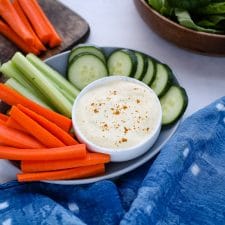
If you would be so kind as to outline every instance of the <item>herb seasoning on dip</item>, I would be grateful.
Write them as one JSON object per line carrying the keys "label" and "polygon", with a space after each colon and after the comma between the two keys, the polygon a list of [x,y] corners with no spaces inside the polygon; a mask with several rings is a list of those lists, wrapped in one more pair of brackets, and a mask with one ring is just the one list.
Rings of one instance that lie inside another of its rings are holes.
{"label": "herb seasoning on dip", "polygon": [[76,125],[79,129],[80,133],[89,141],[96,145],[104,148],[117,149],[123,149],[135,146],[144,141],[148,138],[158,125],[159,117],[161,114],[161,107],[158,99],[154,92],[145,85],[139,82],[132,82],[134,81],[119,79],[121,80],[111,80],[101,85],[94,86],[85,93],[77,100],[74,115],[76,118]]}

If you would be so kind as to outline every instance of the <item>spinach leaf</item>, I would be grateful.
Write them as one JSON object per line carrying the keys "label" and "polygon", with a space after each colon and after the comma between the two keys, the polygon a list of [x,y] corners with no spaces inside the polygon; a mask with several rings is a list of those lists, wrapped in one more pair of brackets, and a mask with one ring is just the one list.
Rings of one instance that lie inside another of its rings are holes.
{"label": "spinach leaf", "polygon": [[171,6],[177,8],[189,10],[191,9],[195,9],[200,7],[205,6],[212,2],[212,0],[168,0],[168,2],[170,5]]}
{"label": "spinach leaf", "polygon": [[187,10],[179,9],[175,9],[175,14],[179,23],[183,26],[191,29],[203,32],[216,33],[222,33],[222,31],[214,29],[205,28],[198,25],[193,21],[188,11]]}
{"label": "spinach leaf", "polygon": [[207,5],[207,6],[200,8],[195,11],[195,13],[204,15],[217,14],[225,14],[225,1],[218,3],[212,3]]}
{"label": "spinach leaf", "polygon": [[225,16],[224,14],[222,15],[215,15],[203,16],[205,17],[196,22],[198,25],[203,27],[210,28],[214,28],[224,30],[225,33]]}
{"label": "spinach leaf", "polygon": [[174,9],[171,7],[169,5],[167,0],[148,0],[148,4],[150,5],[157,11],[161,14],[167,16],[171,16],[173,13]]}

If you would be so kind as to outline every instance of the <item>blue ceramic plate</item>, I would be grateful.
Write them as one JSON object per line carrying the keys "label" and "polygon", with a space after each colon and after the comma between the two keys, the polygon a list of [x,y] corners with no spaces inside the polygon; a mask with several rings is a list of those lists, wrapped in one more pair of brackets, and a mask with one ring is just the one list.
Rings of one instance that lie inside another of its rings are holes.
{"label": "blue ceramic plate", "polygon": [[[160,150],[165,144],[178,127],[179,121],[177,122],[171,126],[165,127],[163,127],[160,133],[159,137],[154,145],[151,149],[141,156],[135,159],[129,161],[116,163],[110,163],[106,165],[106,172],[104,175],[92,178],[84,179],[69,180],[51,181],[46,181],[44,182],[59,184],[68,185],[72,185],[85,184],[94,182],[106,179],[115,179],[120,176],[135,169],[145,163],[157,154]],[[69,57],[69,51],[53,56],[45,61],[46,63],[54,68],[63,75],[65,76],[66,74],[68,55]],[[106,54],[107,55],[111,53],[112,51],[116,49],[117,48],[108,47],[103,48],[103,49]]]}

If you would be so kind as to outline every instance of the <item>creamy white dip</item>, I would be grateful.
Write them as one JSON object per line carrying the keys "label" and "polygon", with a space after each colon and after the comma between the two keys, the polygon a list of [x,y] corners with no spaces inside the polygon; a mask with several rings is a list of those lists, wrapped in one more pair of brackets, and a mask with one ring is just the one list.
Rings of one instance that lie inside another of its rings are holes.
{"label": "creamy white dip", "polygon": [[83,136],[89,141],[100,147],[116,149],[121,149],[135,146],[144,141],[152,132],[156,127],[159,120],[160,110],[160,105],[157,96],[146,87],[143,85],[138,83],[125,80],[120,80],[116,81],[112,80],[112,81],[105,83],[101,86],[94,87],[82,96],[77,103],[75,112],[76,122]]}

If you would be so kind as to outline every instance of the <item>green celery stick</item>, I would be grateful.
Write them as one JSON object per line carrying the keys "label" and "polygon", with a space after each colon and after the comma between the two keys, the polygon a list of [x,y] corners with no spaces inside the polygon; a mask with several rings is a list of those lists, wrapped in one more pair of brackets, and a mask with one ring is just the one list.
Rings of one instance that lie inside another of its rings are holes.
{"label": "green celery stick", "polygon": [[55,70],[49,66],[36,56],[33,54],[31,53],[26,56],[26,57],[28,60],[48,78],[56,85],[61,89],[68,93],[67,95],[71,95],[74,99],[79,94],[79,90],[78,90],[68,81],[60,74]]}
{"label": "green celery stick", "polygon": [[49,82],[49,79],[41,72],[31,63],[29,62],[27,58],[22,55],[22,54],[18,52],[13,56],[12,61],[28,80],[41,91],[52,104],[56,109],[58,111],[64,115],[68,117],[71,117],[72,105],[67,98],[65,98],[63,94],[57,88],[53,83]]}
{"label": "green celery stick", "polygon": [[40,99],[44,102],[50,107],[48,108],[52,108],[51,104],[47,101],[45,97],[35,86],[31,84],[17,68],[13,63],[11,60],[3,64],[2,65],[0,68],[0,72],[2,72],[5,76],[9,78],[13,78],[28,90],[39,99]]}
{"label": "green celery stick", "polygon": [[63,89],[59,89],[63,94],[70,102],[72,105],[74,103],[75,97],[72,97],[72,96],[67,93],[69,92],[67,92]]}
{"label": "green celery stick", "polygon": [[36,96],[32,91],[28,89],[15,79],[13,78],[8,79],[5,83],[5,85],[6,85],[11,88],[18,92],[25,97],[29,98],[30,99],[38,104],[39,104],[46,108],[51,109],[44,101]]}
{"label": "green celery stick", "polygon": [[[79,92],[79,91],[70,84],[65,78],[56,71],[49,66],[45,63],[41,61],[38,57],[30,53],[26,57],[38,70],[44,74],[49,81],[50,82],[57,87],[58,90],[63,93],[64,96],[69,100],[72,105],[74,101],[74,100]],[[72,88],[72,89],[70,88],[71,86]],[[75,89],[75,92],[73,90]],[[50,79],[53,78],[52,80]],[[76,94],[74,93],[76,92]]]}
{"label": "green celery stick", "polygon": [[0,68],[0,72],[1,72],[8,78],[13,78],[20,82],[20,84],[21,84],[25,87],[29,89],[30,89],[30,86],[29,81],[26,80],[22,74],[13,64],[11,60],[9,60],[9,61],[3,64],[2,65]]}

